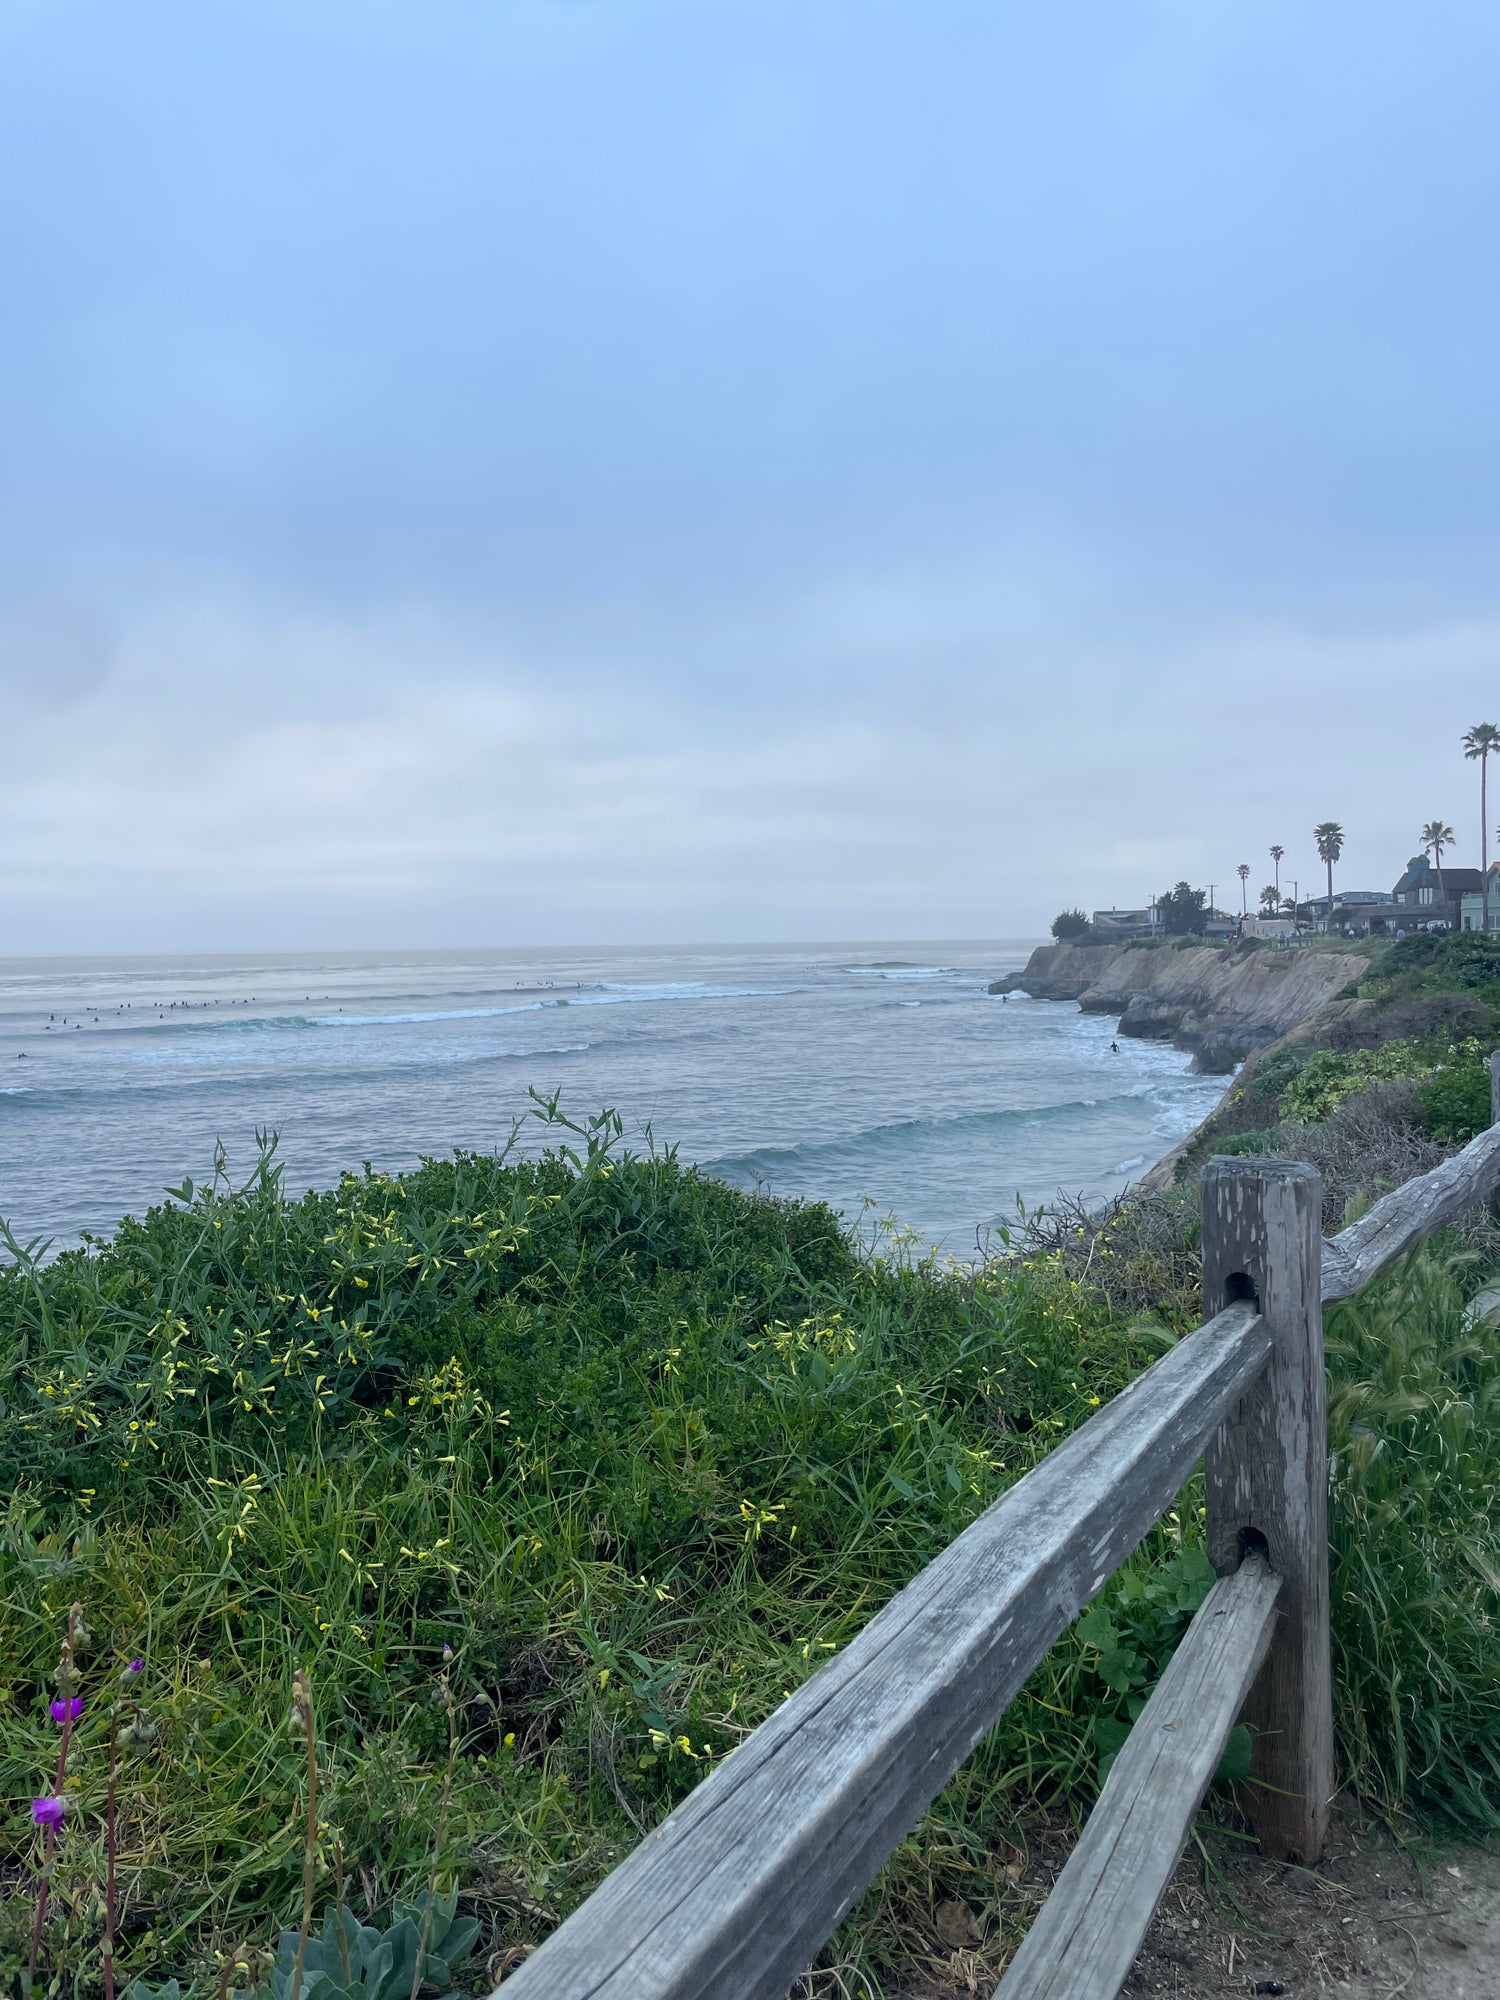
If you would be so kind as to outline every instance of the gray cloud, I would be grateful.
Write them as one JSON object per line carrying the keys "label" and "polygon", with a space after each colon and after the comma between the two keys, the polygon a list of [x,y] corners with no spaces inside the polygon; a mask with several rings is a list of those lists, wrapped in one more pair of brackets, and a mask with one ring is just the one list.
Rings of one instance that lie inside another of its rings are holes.
{"label": "gray cloud", "polygon": [[1500,271],[1485,256],[1500,164],[1489,133],[1500,52],[1490,10],[1438,0],[1419,17],[1359,8],[1069,4],[1045,12],[876,0],[685,7],[677,0],[229,9],[74,1],[0,11],[0,201],[14,300],[0,327],[0,677],[13,759],[0,817],[0,920],[14,948],[1025,931],[1067,900],[1133,899],[1181,873],[1205,882],[1333,812],[1350,827],[1349,869],[1385,882],[1433,810],[1468,828],[1458,732],[1493,706],[1500,423],[1491,389]]}

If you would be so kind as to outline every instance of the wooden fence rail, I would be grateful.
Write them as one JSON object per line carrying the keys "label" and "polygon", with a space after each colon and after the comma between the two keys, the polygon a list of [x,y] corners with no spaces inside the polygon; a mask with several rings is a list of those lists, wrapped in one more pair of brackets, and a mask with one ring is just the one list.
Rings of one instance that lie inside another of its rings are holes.
{"label": "wooden fence rail", "polygon": [[1269,1853],[1317,1861],[1333,1789],[1322,1304],[1347,1297],[1424,1237],[1493,1192],[1500,1181],[1500,1051],[1491,1059],[1494,1126],[1433,1172],[1393,1192],[1327,1245],[1321,1240],[1321,1179],[1310,1166],[1278,1159],[1213,1159],[1203,1173],[1204,1310],[1212,1314],[1006,1492],[714,1770],[504,1985],[502,2000],[779,2000],[1074,1618],[1168,1509],[1200,1457],[1205,1461],[1209,1553],[1221,1579],[1197,1614],[1116,1761],[1078,1846],[999,1987],[1000,2000],[1113,2000],[1145,1933],[1231,1729],[1242,1712],[1254,1736],[1248,1796],[1252,1823]]}

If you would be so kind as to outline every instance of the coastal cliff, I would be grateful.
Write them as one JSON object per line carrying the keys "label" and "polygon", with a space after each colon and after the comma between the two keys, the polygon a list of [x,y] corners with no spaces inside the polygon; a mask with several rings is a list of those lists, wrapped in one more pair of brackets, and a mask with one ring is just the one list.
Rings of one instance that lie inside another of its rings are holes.
{"label": "coastal cliff", "polygon": [[1268,1046],[1319,1010],[1365,973],[1371,960],[1348,952],[1255,948],[1058,944],[1036,947],[1024,971],[993,982],[987,990],[998,995],[1022,990],[1036,999],[1075,1001],[1083,1011],[1118,1014],[1121,1035],[1168,1041],[1195,1056],[1195,1068],[1206,1074],[1227,1074],[1251,1052]]}

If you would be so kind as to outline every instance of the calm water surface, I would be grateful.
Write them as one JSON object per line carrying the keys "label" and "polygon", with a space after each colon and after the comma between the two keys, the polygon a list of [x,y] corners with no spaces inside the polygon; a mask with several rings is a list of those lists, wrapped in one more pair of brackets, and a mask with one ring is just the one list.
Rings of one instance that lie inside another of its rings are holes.
{"label": "calm water surface", "polygon": [[[1024,941],[650,950],[567,950],[0,961],[0,1212],[23,1240],[42,1234],[62,1245],[145,1207],[185,1174],[204,1178],[221,1141],[234,1174],[253,1163],[257,1127],[277,1130],[291,1186],[327,1185],[362,1160],[392,1170],[459,1148],[494,1149],[528,1108],[527,1087],[554,1092],[574,1117],[606,1105],[721,1176],[781,1194],[825,1198],[853,1217],[867,1201],[962,1256],[994,1225],[1066,1188],[1095,1196],[1118,1190],[1191,1128],[1216,1102],[1224,1083],[1189,1075],[1189,1058],[1164,1046],[1125,1041],[1112,1053],[1113,1022],[1064,1004],[988,997],[986,981],[1025,962]],[[547,1142],[533,1123],[518,1142],[531,1150]]]}

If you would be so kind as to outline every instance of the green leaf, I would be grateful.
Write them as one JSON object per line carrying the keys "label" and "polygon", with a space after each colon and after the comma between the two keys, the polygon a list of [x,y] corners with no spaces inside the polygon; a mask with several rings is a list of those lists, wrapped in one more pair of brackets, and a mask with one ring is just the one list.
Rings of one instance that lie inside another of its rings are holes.
{"label": "green leaf", "polygon": [[1095,1744],[1101,1756],[1117,1754],[1130,1734],[1130,1724],[1117,1717],[1100,1715],[1094,1718],[1092,1732]]}
{"label": "green leaf", "polygon": [[1095,1716],[1092,1732],[1098,1757],[1097,1780],[1102,1789],[1115,1760],[1129,1735],[1129,1724],[1115,1716]]}
{"label": "green leaf", "polygon": [[1075,1634],[1081,1642],[1102,1652],[1114,1648],[1118,1643],[1118,1636],[1113,1622],[1104,1606],[1096,1605],[1080,1619],[1075,1627]]}
{"label": "green leaf", "polygon": [[1144,1682],[1145,1675],[1140,1662],[1140,1656],[1133,1648],[1117,1647],[1100,1654],[1098,1670],[1106,1685],[1122,1695]]}
{"label": "green leaf", "polygon": [[443,1941],[443,1956],[451,1967],[469,1954],[479,1939],[481,1928],[479,1920],[471,1917],[457,1917],[449,1926]]}
{"label": "green leaf", "polygon": [[1236,1726],[1227,1738],[1224,1751],[1215,1773],[1215,1779],[1232,1783],[1243,1782],[1249,1775],[1252,1751],[1252,1737],[1249,1728],[1242,1724]]}

